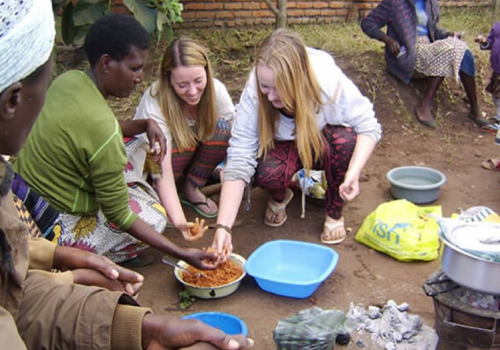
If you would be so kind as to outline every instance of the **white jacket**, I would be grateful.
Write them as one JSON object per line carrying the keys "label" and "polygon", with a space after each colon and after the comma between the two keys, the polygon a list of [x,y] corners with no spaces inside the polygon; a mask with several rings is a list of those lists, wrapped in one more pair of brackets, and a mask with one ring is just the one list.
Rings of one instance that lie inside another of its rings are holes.
{"label": "white jacket", "polygon": [[[316,77],[319,83],[324,104],[317,115],[318,127],[322,130],[327,125],[342,125],[352,127],[357,134],[364,134],[370,136],[376,143],[380,140],[382,132],[381,127],[376,118],[372,103],[360,93],[359,89],[354,84],[341,70],[335,63],[331,55],[324,51],[307,48],[311,66],[316,73]],[[251,72],[241,97],[236,113],[235,121],[231,133],[230,146],[228,150],[227,163],[224,175],[224,181],[242,179],[249,184],[257,166],[258,136],[258,103],[255,67]],[[279,125],[274,138],[278,141],[294,140],[295,121],[280,114]]]}

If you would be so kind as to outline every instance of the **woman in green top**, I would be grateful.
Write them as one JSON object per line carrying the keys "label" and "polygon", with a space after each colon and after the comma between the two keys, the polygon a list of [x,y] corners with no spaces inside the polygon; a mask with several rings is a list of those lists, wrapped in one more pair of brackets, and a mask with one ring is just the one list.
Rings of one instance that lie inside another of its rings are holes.
{"label": "woman in green top", "polygon": [[[66,227],[65,233],[56,239],[59,244],[72,246],[106,255],[117,263],[133,259],[149,245],[201,268],[211,268],[215,265],[203,261],[215,261],[215,255],[196,249],[185,249],[179,247],[160,234],[166,226],[166,215],[155,194],[140,186],[129,193],[123,172],[127,163],[123,138],[146,132],[153,146],[159,141],[161,150],[156,160],[161,161],[165,151],[165,139],[155,122],[149,120],[118,122],[106,101],[109,96],[128,97],[143,79],[142,68],[147,58],[150,41],[149,35],[139,23],[131,17],[113,14],[104,17],[94,23],[86,37],[84,48],[91,66],[87,73],[75,70],[64,73],[53,82],[48,92],[44,108],[16,162],[16,170],[41,196],[62,213],[61,218]],[[202,237],[203,230],[192,238]]]}

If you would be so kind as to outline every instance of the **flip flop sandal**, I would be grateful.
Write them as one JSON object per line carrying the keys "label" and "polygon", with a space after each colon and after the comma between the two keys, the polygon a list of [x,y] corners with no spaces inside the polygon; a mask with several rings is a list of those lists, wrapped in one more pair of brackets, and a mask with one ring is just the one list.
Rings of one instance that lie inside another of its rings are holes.
{"label": "flip flop sandal", "polygon": [[498,168],[500,161],[500,157],[498,158],[491,158],[487,160],[482,163],[482,167],[485,169],[490,170],[498,169]]}
{"label": "flip flop sandal", "polygon": [[328,244],[333,245],[342,243],[345,239],[347,235],[347,232],[344,226],[344,221],[342,217],[341,219],[334,223],[329,222],[325,221],[324,226],[328,229],[330,233],[334,230],[340,227],[344,227],[344,233],[340,238],[329,240],[323,239],[324,235],[322,231],[321,235],[321,242],[325,244]]}
{"label": "flip flop sandal", "polygon": [[193,202],[186,200],[188,199],[181,198],[180,201],[184,204],[189,206],[194,209],[196,213],[197,213],[205,218],[212,219],[217,217],[218,215],[218,211],[212,214],[207,213],[201,210],[198,206],[203,205],[207,206],[208,208],[208,198],[203,202]]}
{"label": "flip flop sandal", "polygon": [[[293,197],[294,195],[293,191],[291,189],[287,188],[285,199],[283,202],[277,202],[272,199],[272,198],[268,201],[267,208],[271,210],[276,217],[278,214],[286,209],[286,207]],[[279,222],[269,221],[265,217],[264,222],[267,226],[274,227],[279,227],[283,225],[287,219],[287,215],[285,212],[285,215],[281,221]]]}
{"label": "flip flop sandal", "polygon": [[472,114],[469,113],[468,115],[468,119],[469,119],[475,123],[478,127],[486,127],[491,124],[488,120],[483,117],[475,118],[472,117]]}

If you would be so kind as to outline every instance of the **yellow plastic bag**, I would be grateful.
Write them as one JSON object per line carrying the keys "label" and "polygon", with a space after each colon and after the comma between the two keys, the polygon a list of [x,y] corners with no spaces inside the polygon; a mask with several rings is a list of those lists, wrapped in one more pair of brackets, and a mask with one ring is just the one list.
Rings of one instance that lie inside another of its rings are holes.
{"label": "yellow plastic bag", "polygon": [[419,260],[430,261],[439,257],[439,241],[438,232],[439,228],[436,220],[427,216],[431,213],[442,216],[441,206],[419,207],[408,201],[403,199],[384,203],[378,206],[375,211],[365,218],[364,222],[355,236],[355,240],[381,252],[385,253],[394,258],[400,261],[406,261]]}

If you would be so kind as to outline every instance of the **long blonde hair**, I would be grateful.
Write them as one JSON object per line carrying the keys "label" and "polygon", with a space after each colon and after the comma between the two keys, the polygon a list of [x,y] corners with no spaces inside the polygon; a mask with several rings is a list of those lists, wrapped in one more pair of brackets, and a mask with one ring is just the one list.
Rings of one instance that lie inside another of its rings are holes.
{"label": "long blonde hair", "polygon": [[[214,133],[217,119],[217,111],[213,79],[213,74],[211,66],[206,50],[197,42],[187,37],[180,37],[171,42],[165,51],[159,70],[159,88],[157,93],[162,113],[171,132],[174,140],[177,146],[181,151],[196,146],[199,142],[211,138]],[[207,84],[197,107],[197,113],[195,117],[196,126],[195,131],[191,128],[183,113],[182,106],[182,100],[179,98],[171,84],[171,76],[172,70],[180,66],[201,66],[205,68]]]}
{"label": "long blonde hair", "polygon": [[[294,114],[296,129],[296,144],[302,164],[307,169],[312,169],[314,163],[321,159],[324,152],[324,141],[316,119],[316,114],[322,106],[321,93],[320,87],[314,72],[311,67],[304,42],[298,34],[286,29],[279,29],[272,32],[262,43],[258,51],[255,64],[269,67],[274,72],[276,89],[279,97],[283,104],[285,110]],[[274,148],[274,136],[279,123],[279,113],[266,96],[260,90],[257,75],[257,91],[259,102],[258,112],[259,128],[259,146],[258,155],[266,157],[268,151]]]}

